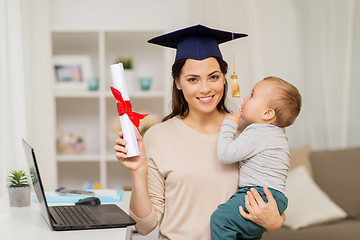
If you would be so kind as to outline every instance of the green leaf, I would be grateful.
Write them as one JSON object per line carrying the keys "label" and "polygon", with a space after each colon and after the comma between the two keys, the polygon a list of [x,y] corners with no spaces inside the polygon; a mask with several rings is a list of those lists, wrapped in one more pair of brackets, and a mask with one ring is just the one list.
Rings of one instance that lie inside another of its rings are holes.
{"label": "green leaf", "polygon": [[17,187],[25,187],[29,186],[28,177],[27,179],[26,173],[22,170],[16,171],[18,170],[12,170],[8,176],[8,183],[9,183],[8,187],[12,188]]}

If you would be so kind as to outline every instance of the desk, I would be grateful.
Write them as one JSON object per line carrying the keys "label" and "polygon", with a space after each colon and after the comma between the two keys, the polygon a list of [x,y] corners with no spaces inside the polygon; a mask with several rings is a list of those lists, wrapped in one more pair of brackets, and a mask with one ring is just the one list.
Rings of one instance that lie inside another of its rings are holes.
{"label": "desk", "polygon": [[[118,228],[106,229],[88,230],[66,231],[52,231],[43,218],[37,204],[32,201],[30,207],[24,207],[18,208],[9,206],[8,194],[3,194],[0,198],[0,231],[1,239],[16,239],[61,240],[77,240],[81,239],[90,240],[108,239],[125,240],[130,239],[132,228]],[[131,192],[125,192],[120,203],[117,205],[128,213],[129,209],[130,196]],[[52,204],[56,206],[61,204]]]}

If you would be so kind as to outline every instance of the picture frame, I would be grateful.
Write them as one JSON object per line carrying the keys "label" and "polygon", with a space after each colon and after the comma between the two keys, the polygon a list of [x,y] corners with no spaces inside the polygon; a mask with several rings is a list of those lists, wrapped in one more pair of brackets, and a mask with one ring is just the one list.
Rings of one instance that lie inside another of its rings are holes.
{"label": "picture frame", "polygon": [[54,55],[53,59],[53,63],[55,76],[55,83],[56,89],[78,89],[87,90],[87,82],[89,78],[93,77],[93,73],[91,65],[91,57],[88,55]]}

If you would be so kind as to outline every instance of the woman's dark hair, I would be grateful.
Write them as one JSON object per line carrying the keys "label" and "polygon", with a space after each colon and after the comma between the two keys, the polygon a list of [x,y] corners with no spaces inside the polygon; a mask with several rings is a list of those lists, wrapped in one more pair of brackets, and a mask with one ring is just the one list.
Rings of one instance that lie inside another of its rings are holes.
{"label": "woman's dark hair", "polygon": [[[184,118],[188,115],[189,111],[188,104],[183,94],[182,90],[177,89],[175,82],[179,80],[182,69],[187,59],[180,59],[175,61],[172,67],[173,86],[172,89],[172,112],[168,115],[162,120],[163,122],[175,116],[179,116],[180,118]],[[217,108],[220,112],[229,113],[229,110],[226,108],[225,103],[227,92],[227,82],[225,82],[223,95],[220,101],[217,106]],[[215,57],[218,62],[220,66],[221,72],[226,75],[228,69],[228,65],[223,59],[219,57]]]}

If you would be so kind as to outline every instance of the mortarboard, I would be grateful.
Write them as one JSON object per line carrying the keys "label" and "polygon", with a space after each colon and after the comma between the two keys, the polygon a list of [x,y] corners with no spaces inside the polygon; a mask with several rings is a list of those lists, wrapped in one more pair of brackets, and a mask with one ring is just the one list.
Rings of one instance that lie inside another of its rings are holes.
{"label": "mortarboard", "polygon": [[222,57],[220,50],[218,45],[222,43],[247,36],[247,34],[235,33],[214,29],[209,28],[202,25],[195,25],[159,36],[151,39],[147,42],[163,46],[177,49],[175,61],[180,59],[187,58],[198,60],[202,60],[211,57]]}
{"label": "mortarboard", "polygon": [[[202,60],[211,57],[218,57],[223,58],[218,45],[222,43],[230,41],[235,39],[245,37],[249,35],[241,33],[236,33],[214,29],[212,29],[202,25],[196,25],[189,27],[185,28],[156,37],[149,40],[148,43],[156,44],[162,46],[173,48],[177,49],[176,54],[175,61],[181,59],[188,58],[198,60]],[[232,80],[232,97],[241,97],[239,87],[236,80],[237,76],[235,73],[235,62],[234,65],[234,72],[231,76]]]}

